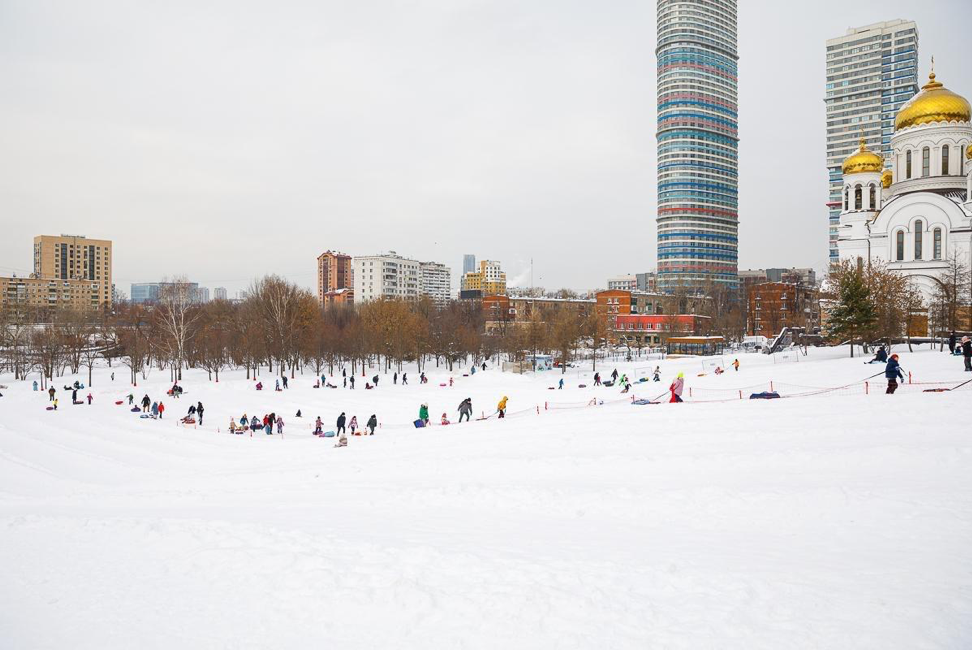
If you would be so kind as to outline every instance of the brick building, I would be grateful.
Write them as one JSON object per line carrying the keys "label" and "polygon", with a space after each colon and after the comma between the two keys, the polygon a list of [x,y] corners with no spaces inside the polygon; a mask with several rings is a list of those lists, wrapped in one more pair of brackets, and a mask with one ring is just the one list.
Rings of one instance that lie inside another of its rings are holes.
{"label": "brick building", "polygon": [[769,338],[777,336],[784,327],[802,327],[812,331],[820,326],[820,304],[819,291],[811,286],[781,282],[767,282],[750,286],[748,299],[749,309],[748,333],[753,336],[760,335]]}

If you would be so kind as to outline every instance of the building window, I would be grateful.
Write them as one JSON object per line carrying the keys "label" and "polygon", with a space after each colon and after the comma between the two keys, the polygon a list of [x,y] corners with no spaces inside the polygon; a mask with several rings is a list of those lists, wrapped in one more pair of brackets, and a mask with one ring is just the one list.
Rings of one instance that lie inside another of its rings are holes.
{"label": "building window", "polygon": [[929,172],[930,164],[930,151],[929,147],[924,147],[922,151],[922,177],[927,177],[931,174]]}
{"label": "building window", "polygon": [[949,176],[949,152],[950,148],[947,144],[942,147],[942,155],[941,159],[942,167],[942,176]]}
{"label": "building window", "polygon": [[935,228],[933,232],[933,258],[936,260],[940,260],[942,257],[942,232],[941,228]]}
{"label": "building window", "polygon": [[869,198],[869,202],[870,210],[876,210],[876,199],[875,186],[870,184]]}
{"label": "building window", "polygon": [[895,257],[896,261],[903,261],[904,257],[904,231],[898,231],[896,235],[896,255]]}
{"label": "building window", "polygon": [[906,152],[906,179],[910,179],[912,176],[912,153],[910,150]]}
{"label": "building window", "polygon": [[862,210],[862,190],[861,186],[856,186],[855,191],[855,210]]}
{"label": "building window", "polygon": [[922,243],[923,231],[922,233],[923,224],[921,220],[917,220],[915,223],[914,248],[914,260],[922,260]]}

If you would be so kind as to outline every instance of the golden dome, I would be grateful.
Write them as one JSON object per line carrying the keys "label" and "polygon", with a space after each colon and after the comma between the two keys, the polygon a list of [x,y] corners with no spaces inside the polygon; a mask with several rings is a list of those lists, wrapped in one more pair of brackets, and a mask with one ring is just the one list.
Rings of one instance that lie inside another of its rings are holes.
{"label": "golden dome", "polygon": [[969,144],[966,150],[966,157],[971,160],[972,160],[972,144]]}
{"label": "golden dome", "polygon": [[844,175],[860,173],[880,173],[884,166],[883,158],[879,155],[867,149],[866,142],[863,136],[860,140],[860,149],[845,159],[842,165],[842,172]]}
{"label": "golden dome", "polygon": [[922,124],[959,121],[964,122],[972,121],[972,107],[967,100],[944,87],[941,83],[935,80],[935,72],[930,72],[929,77],[929,82],[923,86],[920,92],[902,106],[895,117],[895,131]]}
{"label": "golden dome", "polygon": [[882,188],[889,188],[893,181],[893,175],[891,169],[885,169],[882,173],[881,178]]}

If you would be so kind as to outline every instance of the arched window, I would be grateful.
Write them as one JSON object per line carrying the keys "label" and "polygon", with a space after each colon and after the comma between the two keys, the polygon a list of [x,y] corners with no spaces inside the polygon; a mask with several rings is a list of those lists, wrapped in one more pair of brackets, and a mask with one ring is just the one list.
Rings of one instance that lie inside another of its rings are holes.
{"label": "arched window", "polygon": [[862,188],[858,185],[855,189],[855,210],[861,210],[863,206],[862,205]]}
{"label": "arched window", "polygon": [[869,192],[870,210],[877,210],[876,202],[876,198],[875,187],[873,184],[869,186],[870,190]]}
{"label": "arched window", "polygon": [[927,177],[931,174],[929,172],[930,166],[930,151],[929,147],[924,147],[922,151],[922,177]]}
{"label": "arched window", "polygon": [[843,195],[843,207],[845,211],[847,211],[849,207],[849,188],[845,187],[845,189]]}
{"label": "arched window", "polygon": [[923,224],[921,220],[916,220],[915,223],[914,246],[914,260],[922,260],[923,229]]}
{"label": "arched window", "polygon": [[910,179],[912,176],[912,153],[910,150],[906,152],[906,179]]}
{"label": "arched window", "polygon": [[904,232],[899,230],[896,235],[896,248],[895,261],[903,261],[904,257]]}
{"label": "arched window", "polygon": [[950,148],[947,144],[942,147],[941,159],[942,167],[942,175],[946,176],[950,174],[949,165],[949,152]]}
{"label": "arched window", "polygon": [[935,228],[933,232],[933,259],[938,260],[942,259],[942,228]]}

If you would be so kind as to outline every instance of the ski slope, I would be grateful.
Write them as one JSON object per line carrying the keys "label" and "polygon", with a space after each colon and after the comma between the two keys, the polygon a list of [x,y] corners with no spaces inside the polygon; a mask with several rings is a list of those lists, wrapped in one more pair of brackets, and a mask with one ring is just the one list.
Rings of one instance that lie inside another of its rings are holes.
{"label": "ski slope", "polygon": [[[968,422],[972,384],[954,392],[924,393],[924,387],[954,385],[970,377],[958,359],[927,349],[913,353],[897,349],[916,383],[886,397],[883,378],[860,381],[884,368],[846,357],[846,349],[820,349],[782,363],[761,355],[741,355],[741,370],[716,377],[697,358],[616,365],[621,373],[661,366],[663,382],[636,384],[631,394],[590,386],[590,368],[570,369],[564,390],[549,390],[561,375],[516,376],[493,369],[465,376],[430,367],[424,387],[412,368],[406,388],[383,375],[377,390],[313,389],[310,374],[290,380],[290,390],[257,390],[240,372],[227,372],[217,385],[195,369],[185,373],[183,399],[169,400],[163,420],[144,420],[113,402],[129,393],[125,368],[96,370],[92,405],[73,406],[63,390],[58,411],[46,411],[47,395],[5,376],[0,414],[0,646],[12,648],[720,648],[972,648],[972,429]],[[310,434],[315,415],[330,429],[341,410],[363,422],[374,412],[382,423],[374,437],[352,437],[346,449]],[[285,417],[285,436],[226,434],[228,418],[272,412]],[[490,415],[505,394],[511,417],[438,427],[443,411],[455,422],[459,401],[471,396],[476,416]],[[656,398],[680,370],[686,374],[686,403],[632,406],[629,397]],[[155,372],[132,392],[158,399],[168,386],[168,372]],[[193,400],[206,404],[205,427],[185,428],[175,424]],[[770,383],[789,398],[769,401],[740,399]],[[421,402],[428,402],[433,427],[419,431],[411,426]],[[605,378],[615,366],[610,362],[598,368]]]}

